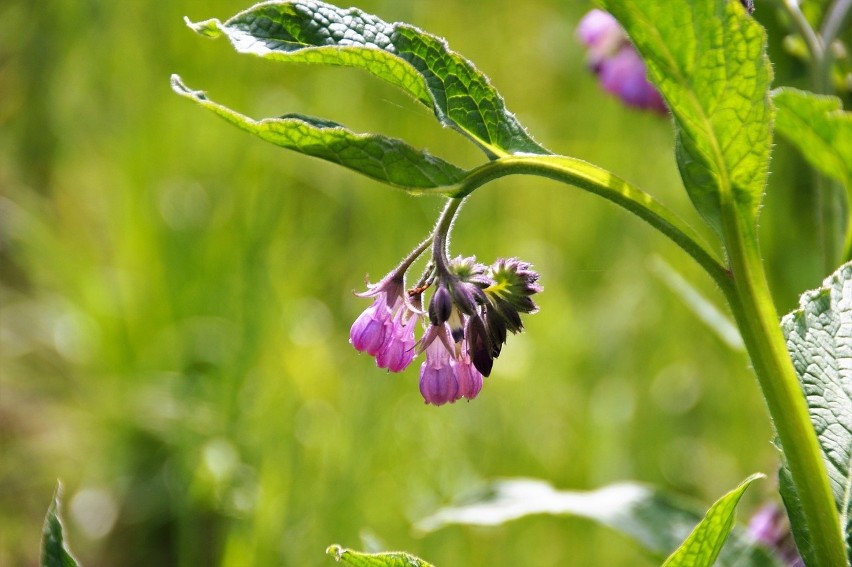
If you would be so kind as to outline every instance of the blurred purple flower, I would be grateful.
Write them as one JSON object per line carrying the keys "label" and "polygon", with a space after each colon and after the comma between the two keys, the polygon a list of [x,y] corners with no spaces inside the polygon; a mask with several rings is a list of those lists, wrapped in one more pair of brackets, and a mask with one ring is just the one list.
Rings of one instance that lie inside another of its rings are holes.
{"label": "blurred purple flower", "polygon": [[792,535],[786,513],[782,507],[773,502],[764,506],[751,518],[747,530],[748,535],[756,542],[774,552],[783,565],[790,567],[804,567],[804,562],[799,554]]}
{"label": "blurred purple flower", "polygon": [[598,77],[603,88],[618,97],[629,106],[650,110],[663,114],[669,112],[660,94],[648,80],[645,65],[628,39],[626,34],[613,16],[599,9],[593,9],[582,18],[577,29],[577,36],[586,47],[588,66]]}

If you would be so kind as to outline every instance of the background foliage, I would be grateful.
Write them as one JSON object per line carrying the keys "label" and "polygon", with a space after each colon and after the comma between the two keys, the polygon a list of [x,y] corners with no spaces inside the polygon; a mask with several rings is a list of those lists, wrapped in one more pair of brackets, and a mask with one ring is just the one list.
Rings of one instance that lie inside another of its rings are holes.
{"label": "background foliage", "polygon": [[[776,460],[768,420],[745,357],[706,329],[657,274],[664,261],[721,305],[713,286],[675,246],[602,200],[541,180],[511,177],[477,192],[461,213],[451,250],[490,262],[498,256],[521,256],[542,272],[541,312],[528,320],[527,333],[510,340],[478,400],[437,408],[422,405],[413,368],[401,376],[385,374],[347,345],[349,324],[367,304],[350,293],[361,288],[365,272],[375,281],[427,234],[442,204],[434,197],[413,198],[336,167],[275,148],[207,115],[170,92],[168,78],[175,71],[219,100],[254,116],[300,112],[340,120],[354,129],[399,136],[469,167],[482,161],[476,150],[395,90],[356,71],[280,65],[234,54],[225,42],[206,42],[185,28],[182,18],[226,17],[249,5],[229,0],[128,3],[11,0],[0,7],[0,333],[0,564],[35,564],[42,519],[58,476],[65,485],[65,518],[75,553],[84,565],[323,565],[326,545],[409,550],[437,565],[477,565],[636,564],[638,549],[621,537],[580,520],[541,516],[494,529],[452,527],[421,537],[409,526],[488,478],[542,476],[559,488],[591,488],[629,478],[670,487],[708,503],[753,471],[774,472]],[[364,0],[358,6],[389,21],[404,20],[442,36],[492,78],[512,109],[544,146],[609,167],[699,224],[677,177],[669,121],[627,109],[601,92],[585,68],[573,27],[590,5],[580,1],[490,2],[486,5],[455,0],[406,3]],[[799,291],[819,284],[824,276],[803,205],[811,200],[809,176],[790,148],[779,140],[761,221],[766,255],[781,313],[794,308]],[[805,84],[805,71],[779,51],[783,37],[770,4],[758,5],[757,17],[769,28],[777,84]],[[776,491],[766,480],[745,494],[745,513]]]}

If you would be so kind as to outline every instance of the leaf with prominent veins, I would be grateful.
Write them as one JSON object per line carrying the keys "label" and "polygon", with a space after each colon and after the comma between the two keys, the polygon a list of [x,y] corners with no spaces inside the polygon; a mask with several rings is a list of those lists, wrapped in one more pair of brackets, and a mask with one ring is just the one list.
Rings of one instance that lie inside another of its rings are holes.
{"label": "leaf with prominent veins", "polygon": [[748,15],[739,3],[727,0],[707,0],[692,2],[633,0],[603,0],[603,4],[623,25],[645,61],[649,76],[663,95],[675,119],[677,143],[676,152],[681,175],[693,203],[709,224],[722,234],[722,202],[732,203],[753,225],[756,221],[767,178],[771,147],[771,126],[773,113],[768,91],[772,78],[772,70],[766,52],[766,38],[764,29]]}
{"label": "leaf with prominent veins", "polygon": [[[847,554],[852,548],[852,263],[847,263],[826,279],[821,288],[802,294],[800,301],[800,308],[783,317],[782,326],[789,351],[806,396],[812,423],[816,430],[847,545]],[[806,559],[812,552],[809,542],[800,535],[796,542]],[[781,488],[785,490],[785,504],[793,497],[794,511],[796,496],[784,482]],[[794,526],[801,520],[795,512],[790,515]],[[782,469],[782,479],[788,473]]]}
{"label": "leaf with prominent veins", "polygon": [[461,182],[467,175],[466,171],[428,153],[417,149],[400,140],[374,134],[356,133],[336,123],[311,117],[293,114],[280,117],[254,120],[212,101],[202,92],[189,89],[175,74],[172,78],[172,87],[175,92],[192,100],[234,125],[278,146],[333,162],[388,184],[414,192],[449,188]]}
{"label": "leaf with prominent veins", "polygon": [[450,49],[444,40],[405,23],[389,23],[355,8],[344,9],[328,4],[311,0],[262,2],[223,22],[217,19],[187,24],[196,32],[209,37],[226,36],[238,52],[286,62],[348,66],[362,69],[402,89],[433,111],[440,123],[466,135],[491,157],[522,153],[548,154],[546,150],[536,143],[506,107],[502,98],[486,77],[469,61]]}

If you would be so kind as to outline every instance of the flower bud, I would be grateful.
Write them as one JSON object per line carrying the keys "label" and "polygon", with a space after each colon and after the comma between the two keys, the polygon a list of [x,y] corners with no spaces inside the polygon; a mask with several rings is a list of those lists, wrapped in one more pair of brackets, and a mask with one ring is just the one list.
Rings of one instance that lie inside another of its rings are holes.
{"label": "flower bud", "polygon": [[432,297],[430,302],[428,311],[430,320],[433,325],[438,326],[444,323],[449,319],[452,309],[453,303],[450,293],[444,285],[439,285]]}

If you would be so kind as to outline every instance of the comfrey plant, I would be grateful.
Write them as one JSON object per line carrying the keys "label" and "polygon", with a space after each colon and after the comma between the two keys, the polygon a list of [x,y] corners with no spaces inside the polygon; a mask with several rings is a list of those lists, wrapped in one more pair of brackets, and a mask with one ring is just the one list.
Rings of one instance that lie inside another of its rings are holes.
{"label": "comfrey plant", "polygon": [[[852,186],[852,117],[830,93],[845,84],[842,33],[848,24],[852,1],[813,2],[806,17],[795,0],[778,0],[812,73],[812,92],[774,86],[764,30],[751,16],[752,3],[733,0],[604,0],[581,24],[577,35],[588,48],[588,62],[604,88],[631,105],[670,116],[675,134],[675,153],[684,188],[712,234],[711,243],[651,195],[606,170],[576,158],[557,155],[538,143],[517,120],[489,80],[442,39],[404,23],[389,23],[354,8],[344,9],[312,0],[270,1],[255,5],[225,21],[214,19],[188,25],[204,37],[226,37],[237,51],[275,61],[346,66],[362,69],[400,89],[433,112],[439,123],[461,134],[484,152],[482,165],[467,170],[394,138],[356,131],[323,119],[294,114],[256,120],[221,105],[172,76],[173,90],[242,129],[282,147],[330,161],[411,193],[443,196],[447,202],[432,234],[387,275],[361,295],[373,301],[351,326],[350,341],[357,350],[375,357],[378,367],[400,373],[421,354],[420,390],[427,403],[436,405],[477,397],[509,334],[522,330],[522,316],[534,312],[539,277],[526,262],[511,257],[486,265],[465,257],[450,259],[447,242],[462,201],[491,180],[517,174],[541,176],[599,195],[640,218],[673,241],[702,267],[722,292],[742,336],[774,424],[781,461],[779,484],[786,512],[755,517],[750,534],[732,529],[735,507],[754,476],[717,501],[704,516],[675,506],[644,487],[626,485],[585,495],[595,505],[571,508],[576,500],[541,483],[496,483],[488,498],[469,507],[445,509],[420,524],[426,530],[450,523],[494,523],[529,513],[559,511],[584,515],[629,534],[669,565],[780,565],[802,560],[808,566],[848,566],[852,540],[852,262],[848,197]],[[800,308],[780,320],[770,292],[758,242],[757,223],[769,172],[774,131],[789,139],[817,172],[825,273],[829,274],[822,287],[802,295]],[[363,554],[334,546],[328,552],[353,565],[427,565],[408,554]],[[416,259],[428,253],[426,272],[409,284],[405,278]]]}

